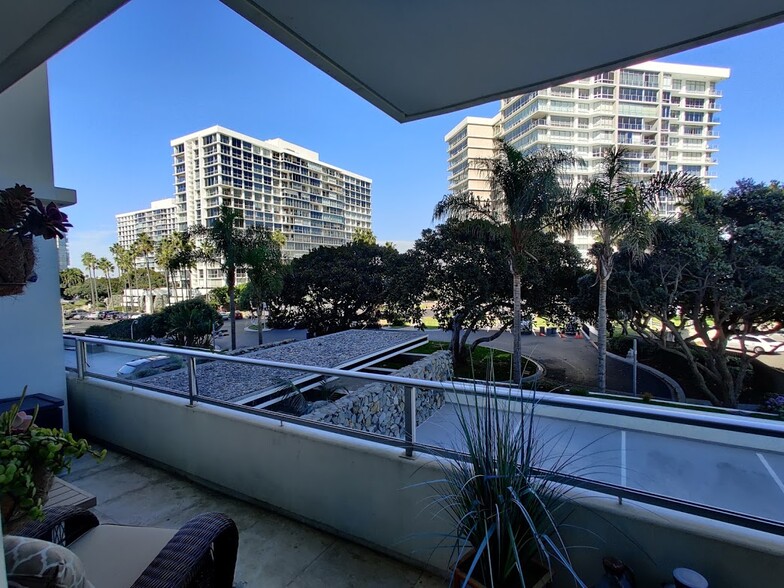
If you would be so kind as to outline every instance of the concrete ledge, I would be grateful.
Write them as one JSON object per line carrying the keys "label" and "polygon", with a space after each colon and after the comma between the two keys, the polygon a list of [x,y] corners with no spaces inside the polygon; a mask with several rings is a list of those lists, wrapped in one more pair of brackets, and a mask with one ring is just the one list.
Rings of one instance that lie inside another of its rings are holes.
{"label": "concrete ledge", "polygon": [[[439,465],[428,455],[406,460],[399,449],[224,408],[200,404],[190,407],[183,399],[90,378],[84,380],[68,377],[69,406],[74,429],[237,496],[244,497],[399,558],[432,569],[446,570],[450,549],[434,550],[442,534],[450,532],[452,524],[432,512],[433,492],[428,484],[443,477]],[[593,585],[601,574],[601,555],[615,554],[633,567],[642,585],[659,585],[675,566],[695,567],[709,579],[712,588],[736,588],[740,586],[777,586],[784,575],[784,542],[783,538],[631,502],[618,503],[616,499],[598,494],[573,491],[575,502],[565,505],[572,513],[563,531],[567,545],[594,547],[572,550],[573,563],[587,585]],[[566,576],[557,573],[556,586],[566,586]]]}

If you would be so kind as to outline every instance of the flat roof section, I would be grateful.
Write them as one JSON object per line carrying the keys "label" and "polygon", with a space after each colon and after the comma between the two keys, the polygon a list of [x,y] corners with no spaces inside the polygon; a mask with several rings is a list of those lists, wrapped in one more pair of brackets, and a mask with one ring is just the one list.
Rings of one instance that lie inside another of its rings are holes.
{"label": "flat roof section", "polygon": [[[244,354],[243,357],[329,368],[359,369],[387,355],[395,354],[426,342],[428,336],[416,331],[350,330],[316,338],[280,345]],[[199,395],[220,400],[263,407],[281,399],[280,390],[320,379],[317,375],[291,370],[223,362],[217,360],[197,365],[196,369]],[[188,370],[181,369],[132,381],[139,386],[147,385],[188,394]]]}

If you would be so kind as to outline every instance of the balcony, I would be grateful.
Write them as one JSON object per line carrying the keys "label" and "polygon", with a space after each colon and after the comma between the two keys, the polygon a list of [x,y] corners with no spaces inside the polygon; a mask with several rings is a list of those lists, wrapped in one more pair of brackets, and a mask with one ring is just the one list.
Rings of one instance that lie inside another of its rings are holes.
{"label": "balcony", "polygon": [[[99,440],[244,500],[273,506],[277,511],[416,565],[415,570],[339,540],[195,486],[176,486],[158,470],[129,460],[129,477],[111,464],[88,475],[77,469],[72,481],[99,496],[98,511],[112,518],[123,516],[174,524],[188,511],[227,509],[241,527],[239,580],[252,582],[255,573],[278,572],[278,560],[259,552],[285,550],[292,534],[303,547],[302,575],[287,576],[309,586],[308,572],[316,574],[323,562],[363,554],[378,570],[374,578],[391,578],[394,586],[437,581],[420,569],[445,571],[447,555],[433,549],[432,535],[450,531],[447,521],[422,514],[432,490],[425,484],[443,475],[431,457],[447,448],[463,451],[454,444],[456,415],[470,398],[498,394],[513,411],[536,400],[538,413],[531,425],[557,441],[558,454],[578,457],[560,475],[573,489],[571,528],[563,530],[568,545],[594,544],[600,535],[599,551],[575,550],[572,562],[589,586],[598,579],[600,554],[611,551],[632,565],[645,586],[658,584],[667,570],[686,561],[712,578],[712,586],[773,585],[784,571],[784,505],[775,479],[784,473],[783,424],[724,413],[713,413],[557,394],[520,392],[500,387],[493,392],[454,382],[441,382],[192,351],[166,350],[184,356],[186,365],[176,385],[170,377],[128,383],[110,375],[119,358],[101,356],[160,352],[160,347],[102,341],[100,353],[93,339],[68,337],[77,346],[68,363],[69,410],[72,426]],[[246,381],[258,381],[253,371],[271,368],[293,370],[302,377],[323,376],[374,381],[403,398],[401,432],[355,429],[219,399],[204,374],[218,364],[247,369]],[[426,417],[413,407],[442,392],[444,405]],[[285,530],[281,533],[267,531],[270,519]],[[325,554],[317,558],[310,549],[314,542]],[[320,571],[310,583],[325,584]],[[159,500],[156,488],[166,488],[167,494]],[[280,566],[288,566],[289,557],[280,555]],[[113,479],[132,492],[121,493]],[[730,462],[733,468],[731,477],[724,471]],[[580,533],[581,526],[590,530],[590,537]]]}
{"label": "balcony", "polygon": [[194,516],[204,512],[222,512],[231,517],[239,527],[240,539],[234,586],[342,586],[349,581],[361,584],[372,578],[381,579],[390,586],[436,588],[445,586],[442,578],[359,545],[247,502],[230,497],[121,453],[110,451],[103,463],[97,464],[89,457],[75,462],[66,480],[96,497],[99,505],[93,509],[100,520],[133,525],[167,528],[177,528]]}

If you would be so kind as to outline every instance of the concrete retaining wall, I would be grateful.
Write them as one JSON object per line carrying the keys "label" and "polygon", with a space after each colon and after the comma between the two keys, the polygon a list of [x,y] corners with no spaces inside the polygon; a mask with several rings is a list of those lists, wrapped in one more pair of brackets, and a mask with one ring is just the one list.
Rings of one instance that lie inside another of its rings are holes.
{"label": "concrete retaining wall", "polygon": [[[362,387],[332,403],[317,408],[302,418],[399,438],[404,437],[404,386],[376,382]],[[452,378],[451,352],[439,351],[395,372],[391,375],[402,377],[439,381],[445,381]],[[416,395],[416,404],[417,424],[423,422],[444,404],[444,392],[440,390],[426,390],[418,389]]]}

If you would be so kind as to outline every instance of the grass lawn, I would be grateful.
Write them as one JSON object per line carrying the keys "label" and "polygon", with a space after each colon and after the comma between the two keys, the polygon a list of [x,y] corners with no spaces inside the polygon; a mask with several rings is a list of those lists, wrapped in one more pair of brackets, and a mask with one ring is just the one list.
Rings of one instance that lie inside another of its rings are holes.
{"label": "grass lawn", "polygon": [[[492,365],[495,382],[510,381],[511,369],[511,354],[506,352],[482,346],[478,346],[473,352],[471,363],[459,367],[455,374],[458,378],[477,379],[483,380],[488,379],[488,367]],[[428,354],[448,349],[448,343],[431,341],[415,349],[410,352]],[[536,371],[536,364],[523,360],[523,376],[533,375]]]}

